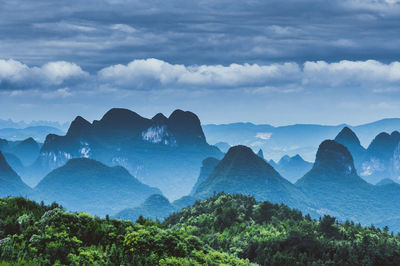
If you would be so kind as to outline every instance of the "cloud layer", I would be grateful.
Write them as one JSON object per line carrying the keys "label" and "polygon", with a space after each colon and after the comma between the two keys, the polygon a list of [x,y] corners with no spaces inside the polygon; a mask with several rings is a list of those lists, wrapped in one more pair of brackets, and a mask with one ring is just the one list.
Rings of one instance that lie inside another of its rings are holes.
{"label": "cloud layer", "polygon": [[[291,62],[268,64],[238,64],[234,63],[229,65],[194,65],[172,64],[158,59],[151,58],[134,60],[125,65],[119,64],[106,67],[93,74],[90,74],[74,63],[60,61],[47,63],[40,67],[30,66],[15,60],[0,60],[0,88],[4,90],[26,90],[30,89],[57,90],[66,86],[71,88],[88,89],[109,88],[131,90],[200,89],[244,89],[248,91],[252,89],[260,91],[263,87],[265,92],[282,91],[291,92],[288,87],[292,88],[294,93],[300,89],[311,90],[318,88],[359,88],[365,91],[378,92],[383,92],[397,89],[400,85],[400,63],[396,61],[387,64],[373,60],[361,61],[351,61],[345,60],[330,63],[323,61],[307,61],[301,64]],[[275,88],[269,90],[264,88]]]}
{"label": "cloud layer", "polygon": [[42,0],[31,2],[20,0],[2,0],[0,12],[0,58],[12,58],[30,65],[41,65],[51,61],[66,61],[75,62],[83,68],[92,73],[108,66],[121,63],[127,64],[131,58],[158,58],[171,64],[198,65],[227,65],[233,62],[240,64],[255,63],[263,65],[280,62],[296,62],[300,64],[306,61],[317,61],[336,62],[344,59],[365,61],[371,59],[386,63],[400,57],[400,36],[398,32],[400,25],[400,2],[393,0],[334,0],[330,1],[314,0],[265,1],[261,0],[246,1],[230,0],[211,1],[207,0],[191,1],[180,0],[162,1],[89,0],[84,2],[75,0],[62,0],[58,1]]}

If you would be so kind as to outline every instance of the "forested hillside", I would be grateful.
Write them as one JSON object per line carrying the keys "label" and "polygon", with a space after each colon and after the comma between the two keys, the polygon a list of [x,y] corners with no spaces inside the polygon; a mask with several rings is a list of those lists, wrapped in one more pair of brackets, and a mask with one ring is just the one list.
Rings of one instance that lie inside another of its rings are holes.
{"label": "forested hillside", "polygon": [[332,217],[326,216],[320,220],[314,220],[287,206],[255,201],[253,197],[241,195],[218,194],[171,215],[162,223],[139,218],[136,223],[122,220],[94,217],[85,213],[71,213],[63,211],[62,207],[55,203],[47,206],[22,198],[0,198],[0,265],[38,265],[55,265],[59,264],[76,265],[248,265],[253,263],[264,265],[400,265],[400,236],[391,234],[388,229],[381,230],[373,226],[366,228],[350,222],[339,223]]}

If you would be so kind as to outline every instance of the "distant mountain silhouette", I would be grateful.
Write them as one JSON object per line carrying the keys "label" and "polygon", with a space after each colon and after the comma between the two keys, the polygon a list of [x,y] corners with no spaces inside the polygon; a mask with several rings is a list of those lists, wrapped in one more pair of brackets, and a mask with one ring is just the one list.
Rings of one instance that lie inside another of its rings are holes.
{"label": "distant mountain silhouette", "polygon": [[356,172],[351,154],[346,147],[332,140],[326,140],[320,144],[313,168],[306,175],[296,182],[296,185],[319,206],[316,211],[321,215],[325,214],[334,215],[342,220],[347,219],[360,222],[367,225],[371,223],[379,223],[385,220],[390,220],[396,217],[400,217],[400,186],[395,185],[374,186],[368,183],[358,176]]}
{"label": "distant mountain silhouette", "polygon": [[366,154],[366,149],[361,145],[360,141],[357,136],[350,128],[346,127],[344,127],[335,138],[334,140],[339,143],[345,146],[350,152],[354,160],[354,163],[356,167],[360,166]]}
{"label": "distant mountain silhouette", "polygon": [[175,110],[168,118],[161,114],[157,114],[151,119],[147,119],[128,109],[113,108],[104,115],[100,120],[96,120],[92,123],[79,116],[74,120],[65,136],[48,135],[45,142],[40,151],[40,156],[31,169],[32,182],[39,182],[38,177],[45,175],[51,170],[64,165],[70,158],[91,158],[109,165],[120,165],[126,168],[146,184],[159,187],[168,197],[175,199],[187,194],[195,183],[202,160],[211,156],[218,158],[222,157],[222,153],[215,147],[207,144],[199,119],[194,113],[179,110]]}
{"label": "distant mountain silhouette", "polygon": [[311,169],[313,164],[304,160],[301,156],[297,154],[297,155],[291,157],[287,155],[283,156],[279,161],[280,162],[276,163],[272,161],[271,164],[283,177],[287,179],[291,182],[293,183],[295,182]]}
{"label": "distant mountain silhouette", "polygon": [[54,170],[45,177],[34,189],[36,193],[35,197],[46,202],[51,202],[55,201],[61,204],[69,210],[76,211],[85,211],[97,215],[114,214],[121,209],[138,205],[148,197],[153,194],[161,194],[161,191],[143,184],[129,174],[127,170],[120,166],[114,167],[109,167],[92,159],[80,158],[70,160],[63,166]]}
{"label": "distant mountain silhouette", "polygon": [[226,142],[216,142],[218,143],[214,144],[214,146],[218,147],[222,152],[226,153],[229,149],[231,146]]}
{"label": "distant mountain silhouette", "polygon": [[168,200],[168,199],[163,196],[158,194],[154,194],[147,198],[144,203],[137,207],[131,208],[127,208],[117,213],[114,217],[119,219],[130,220],[134,222],[141,216],[146,218],[155,220],[157,219],[161,221],[166,217],[171,214],[177,210]]}
{"label": "distant mountain silhouette", "polygon": [[22,180],[18,175],[10,166],[1,152],[0,153],[0,197],[15,196],[23,196],[27,197],[31,194],[31,190]]}
{"label": "distant mountain silhouette", "polygon": [[384,132],[377,135],[368,147],[365,155],[359,169],[360,175],[366,180],[371,183],[376,183],[385,178],[389,178],[398,179],[400,175],[400,149],[399,145],[400,139],[400,134],[398,131],[394,131],[389,135],[388,133]]}
{"label": "distant mountain silhouette", "polygon": [[[337,134],[346,126],[356,133],[362,144],[365,148],[370,143],[375,136],[381,132],[390,132],[400,129],[400,118],[392,118],[388,119],[384,119],[370,123],[357,126],[350,126],[343,124],[331,126],[312,124],[297,124],[281,126],[274,126],[266,124],[238,123],[224,124],[213,124],[203,125],[203,129],[207,138],[210,143],[225,142],[236,145],[240,144],[249,146],[256,150],[262,148],[264,154],[268,155],[268,158],[272,158],[276,161],[286,154],[299,154],[307,161],[313,161],[319,145],[324,139],[334,139]],[[357,157],[354,161],[357,162]]]}
{"label": "distant mountain silhouette", "polygon": [[196,191],[198,187],[213,171],[220,161],[220,160],[217,159],[212,157],[210,157],[203,160],[201,169],[200,170],[200,174],[195,184],[192,189],[191,193],[189,194],[193,195]]}

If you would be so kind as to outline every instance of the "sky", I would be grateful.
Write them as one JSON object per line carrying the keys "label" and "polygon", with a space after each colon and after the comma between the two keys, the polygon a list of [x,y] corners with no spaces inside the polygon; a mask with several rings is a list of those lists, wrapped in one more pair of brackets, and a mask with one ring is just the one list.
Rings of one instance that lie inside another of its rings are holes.
{"label": "sky", "polygon": [[384,118],[400,116],[400,0],[270,0],[229,0],[168,0],[127,1],[123,0],[52,1],[48,0],[23,1],[17,0],[0,0],[0,119],[69,121],[79,114],[89,120],[99,119],[111,107],[128,108],[146,117],[151,117],[159,112],[169,115],[175,108],[196,112],[203,123],[225,123],[243,121],[281,125],[300,123],[336,124],[346,123],[356,125]]}

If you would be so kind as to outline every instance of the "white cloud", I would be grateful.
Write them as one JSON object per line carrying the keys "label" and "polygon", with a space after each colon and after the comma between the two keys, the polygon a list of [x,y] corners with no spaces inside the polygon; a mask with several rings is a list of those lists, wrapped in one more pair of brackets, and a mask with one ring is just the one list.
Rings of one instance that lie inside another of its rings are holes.
{"label": "white cloud", "polygon": [[359,61],[353,61],[345,60],[331,63],[323,61],[308,61],[301,65],[292,62],[275,64],[246,64],[214,65],[193,65],[173,64],[160,60],[152,58],[148,59],[134,60],[125,65],[119,64],[104,68],[92,76],[76,64],[64,61],[50,62],[39,67],[32,67],[15,60],[0,60],[0,88],[12,90],[20,90],[50,88],[54,90],[65,87],[72,89],[86,81],[90,87],[96,90],[110,90],[127,89],[134,90],[205,89],[211,90],[220,88],[229,89],[240,89],[249,94],[290,93],[311,91],[321,88],[353,88],[357,87],[369,92],[383,94],[399,92],[400,78],[400,62],[384,63],[375,60]]}
{"label": "white cloud", "polygon": [[136,29],[128,25],[124,24],[115,24],[110,27],[111,29],[127,33],[133,33],[137,31]]}
{"label": "white cloud", "polygon": [[271,132],[258,132],[255,137],[261,139],[265,140],[269,140],[271,138],[272,134]]}
{"label": "white cloud", "polygon": [[343,60],[343,61],[332,63],[328,63],[324,61],[308,62],[304,62],[303,75],[303,84],[309,84],[331,86],[354,86],[361,85],[368,88],[371,84],[377,84],[384,85],[400,81],[400,62],[393,62],[389,64],[384,64],[374,60],[360,61],[353,61]]}
{"label": "white cloud", "polygon": [[234,87],[261,85],[279,82],[286,82],[298,78],[300,73],[300,67],[295,63],[290,63],[263,65],[253,64],[232,64],[228,66],[216,65],[196,65],[188,66],[177,64],[170,64],[164,61],[156,59],[147,59],[145,60],[135,60],[126,65],[115,65],[103,69],[98,73],[100,80],[116,85],[139,86],[151,85],[158,84],[162,85],[193,86]]}
{"label": "white cloud", "polygon": [[84,71],[77,65],[73,63],[62,61],[50,62],[40,67],[30,67],[18,61],[11,59],[7,60],[0,60],[0,88],[2,87],[8,89],[15,89],[39,87],[57,86],[69,81],[77,80],[79,81],[88,77],[88,73]]}

